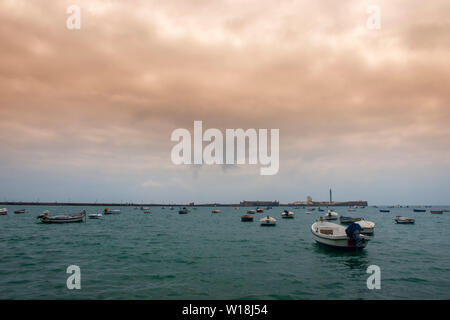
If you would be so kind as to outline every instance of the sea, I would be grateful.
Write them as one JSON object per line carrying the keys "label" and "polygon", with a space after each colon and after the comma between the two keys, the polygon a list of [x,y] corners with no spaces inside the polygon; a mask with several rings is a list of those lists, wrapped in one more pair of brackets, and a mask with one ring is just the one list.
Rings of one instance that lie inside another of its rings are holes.
{"label": "sea", "polygon": [[[450,299],[450,213],[439,214],[413,212],[412,208],[391,208],[391,213],[381,213],[374,207],[359,208],[350,213],[346,207],[333,208],[341,215],[362,218],[376,223],[375,231],[366,248],[359,251],[344,251],[326,247],[314,242],[310,226],[325,212],[313,211],[308,215],[305,209],[277,207],[254,214],[254,222],[241,222],[240,217],[252,208],[216,207],[189,207],[189,214],[178,214],[178,208],[151,207],[151,213],[127,206],[110,208],[122,210],[120,214],[105,215],[99,220],[89,219],[81,223],[57,224],[44,224],[36,217],[48,209],[52,215],[79,212],[84,209],[89,213],[102,213],[102,207],[54,206],[6,206],[9,214],[0,217],[0,299],[161,299],[165,300],[190,299],[236,299],[240,300],[257,299],[307,300],[312,299]],[[72,274],[66,272],[71,265],[78,266],[80,271],[80,289],[69,289],[66,282]],[[379,266],[380,289],[369,289],[367,283],[372,265]],[[277,219],[276,227],[260,227],[259,219],[268,215]],[[414,218],[417,222],[412,225],[395,224],[393,218],[398,215]],[[285,209],[295,212],[295,219],[281,219],[281,213]],[[27,213],[14,215],[14,210],[25,208]],[[212,209],[221,209],[221,214],[211,214]]]}

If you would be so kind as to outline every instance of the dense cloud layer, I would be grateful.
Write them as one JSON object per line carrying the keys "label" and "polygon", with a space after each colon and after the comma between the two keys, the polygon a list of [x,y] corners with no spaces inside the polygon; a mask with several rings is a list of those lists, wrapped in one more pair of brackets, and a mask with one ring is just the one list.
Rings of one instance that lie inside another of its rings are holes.
{"label": "dense cloud layer", "polygon": [[[19,199],[37,197],[48,199],[89,198],[94,190],[105,200],[175,200],[229,201],[255,197],[292,201],[310,195],[325,198],[330,184],[342,198],[362,198],[381,203],[422,201],[444,202],[449,198],[441,189],[449,189],[450,131],[450,65],[448,57],[450,46],[449,1],[377,1],[381,8],[381,30],[368,30],[366,25],[368,1],[80,1],[82,24],[81,30],[71,31],[66,28],[66,9],[73,1],[8,1],[0,2],[0,44],[0,113],[2,158],[0,172],[10,184],[1,186],[0,196]],[[170,160],[170,134],[176,127],[192,128],[193,120],[203,120],[205,127],[228,128],[280,128],[280,171],[276,177],[259,177],[257,167],[175,167]],[[70,186],[65,193],[52,187],[55,183]],[[38,187],[40,182],[49,186],[45,192]],[[391,190],[403,190],[393,199]],[[26,183],[25,172],[35,181]],[[49,176],[62,178],[54,182]]]}

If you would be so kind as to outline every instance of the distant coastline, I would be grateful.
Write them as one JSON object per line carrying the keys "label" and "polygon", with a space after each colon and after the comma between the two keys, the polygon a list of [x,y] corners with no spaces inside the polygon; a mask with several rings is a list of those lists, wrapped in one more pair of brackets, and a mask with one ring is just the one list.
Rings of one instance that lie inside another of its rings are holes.
{"label": "distant coastline", "polygon": [[0,205],[13,205],[24,206],[28,205],[41,206],[92,206],[109,207],[120,206],[139,207],[143,206],[147,207],[162,206],[182,206],[212,207],[216,206],[219,207],[241,207],[264,206],[294,206],[303,207],[326,206],[368,206],[368,201],[355,201],[333,202],[312,202],[307,204],[287,203],[282,203],[274,202],[274,204],[267,204],[270,202],[264,201],[259,202],[257,201],[249,202],[243,201],[246,203],[201,203],[198,204],[194,203],[103,203],[95,202],[97,203],[83,202],[22,202],[11,202],[5,201],[0,203]]}

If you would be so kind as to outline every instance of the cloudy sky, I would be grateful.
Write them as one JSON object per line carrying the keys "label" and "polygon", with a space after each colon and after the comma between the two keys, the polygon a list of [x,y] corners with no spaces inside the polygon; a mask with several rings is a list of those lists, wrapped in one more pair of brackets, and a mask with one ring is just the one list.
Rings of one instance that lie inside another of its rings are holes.
{"label": "cloudy sky", "polygon": [[[0,0],[0,7],[0,182],[0,200],[83,201],[234,202],[246,199],[275,199],[285,202],[305,199],[308,194],[318,200],[326,200],[331,186],[336,200],[368,200],[370,204],[450,204],[450,29],[448,0],[330,1],[221,0],[109,1],[86,0],[66,1]],[[176,166],[171,161],[171,133],[176,127],[192,130],[194,120],[202,120],[204,128],[280,128],[280,169],[276,176],[259,176],[259,165],[227,166]],[[66,27],[67,7],[75,3],[81,8],[81,30],[70,30]],[[367,6],[376,3],[381,9],[381,29],[367,29]]]}

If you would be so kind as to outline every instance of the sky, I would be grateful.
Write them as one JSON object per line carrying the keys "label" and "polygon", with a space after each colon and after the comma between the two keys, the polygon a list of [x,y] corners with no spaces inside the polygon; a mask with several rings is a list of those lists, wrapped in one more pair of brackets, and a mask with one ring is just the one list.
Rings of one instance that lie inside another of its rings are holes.
{"label": "sky", "polygon": [[[277,200],[284,202],[303,200],[309,195],[315,200],[328,200],[328,189],[333,188],[334,201],[365,200],[372,204],[450,204],[450,25],[448,0],[422,1],[359,1],[353,0],[331,1],[228,0],[102,1],[92,0],[60,1],[0,0],[0,21],[0,201],[191,202],[236,202],[244,200]],[[175,143],[169,139],[176,128],[186,128],[192,132],[194,120],[202,120],[204,128],[233,129],[279,129],[280,165],[277,175],[261,176],[258,165],[176,165],[171,162],[171,151]],[[67,29],[67,8],[73,4],[80,6],[81,29]],[[372,3],[380,7],[380,29],[369,29],[367,9]]]}

